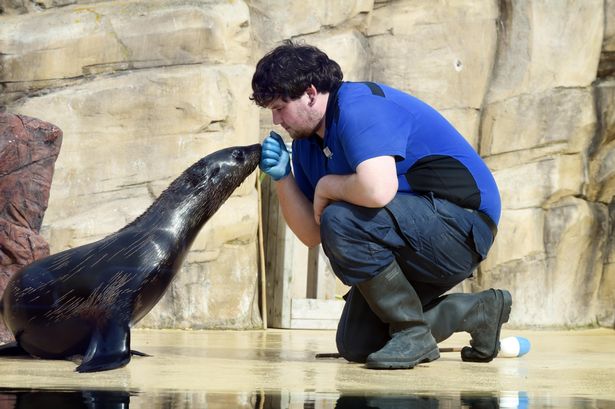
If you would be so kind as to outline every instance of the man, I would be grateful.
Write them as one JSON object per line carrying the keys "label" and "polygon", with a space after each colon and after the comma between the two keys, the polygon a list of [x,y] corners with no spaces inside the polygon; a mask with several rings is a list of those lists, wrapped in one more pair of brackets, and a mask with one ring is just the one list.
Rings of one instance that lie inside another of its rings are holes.
{"label": "man", "polygon": [[503,290],[490,290],[475,294],[441,295],[468,277],[485,257],[494,240],[500,215],[500,197],[494,178],[480,157],[456,130],[434,109],[414,97],[385,85],[368,82],[342,82],[343,74],[338,64],[317,48],[287,41],[264,56],[258,63],[252,81],[253,99],[259,106],[271,109],[274,124],[283,126],[292,138],[292,174],[289,154],[281,137],[273,131],[263,142],[260,168],[275,180],[280,205],[287,224],[303,243],[310,247],[321,243],[335,273],[342,282],[351,286],[339,324],[336,340],[340,354],[350,361],[365,362],[367,368],[407,368],[439,358],[437,343],[460,331],[468,331],[472,338],[470,347],[465,347],[461,354],[464,361],[490,362],[498,353],[500,328],[508,319],[512,303],[510,292]]}

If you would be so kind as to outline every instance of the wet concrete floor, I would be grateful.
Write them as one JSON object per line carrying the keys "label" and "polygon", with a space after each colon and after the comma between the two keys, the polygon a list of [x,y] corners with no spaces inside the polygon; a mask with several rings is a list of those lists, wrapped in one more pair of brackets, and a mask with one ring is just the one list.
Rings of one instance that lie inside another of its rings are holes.
{"label": "wet concrete floor", "polygon": [[[341,359],[316,359],[315,353],[335,352],[334,331],[288,330],[271,329],[266,331],[191,331],[135,330],[132,334],[132,348],[153,355],[149,357],[134,357],[128,366],[120,369],[92,374],[75,373],[75,363],[68,361],[50,361],[27,358],[0,358],[0,409],[53,407],[39,403],[60,400],[57,407],[172,408],[348,408],[558,407],[615,407],[615,330],[549,331],[504,330],[502,336],[518,335],[531,340],[531,351],[521,358],[498,358],[487,364],[462,362],[458,352],[442,353],[439,360],[408,370],[383,371],[366,369],[360,364],[349,363]],[[467,344],[469,336],[463,332],[442,343],[440,347],[457,347]],[[71,406],[67,402],[95,402],[100,405]]]}

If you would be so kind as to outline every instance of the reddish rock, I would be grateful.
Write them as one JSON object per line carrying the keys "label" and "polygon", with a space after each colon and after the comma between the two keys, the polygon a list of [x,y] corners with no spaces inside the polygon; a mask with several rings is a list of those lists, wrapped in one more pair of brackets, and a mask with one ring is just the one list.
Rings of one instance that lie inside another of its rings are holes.
{"label": "reddish rock", "polygon": [[[55,162],[59,153],[62,139],[62,131],[52,124],[30,117],[0,112],[0,295],[3,294],[6,284],[12,275],[26,265],[49,254],[49,245],[39,233],[45,211],[47,207]],[[0,319],[0,342],[9,340],[13,337],[6,329]]]}

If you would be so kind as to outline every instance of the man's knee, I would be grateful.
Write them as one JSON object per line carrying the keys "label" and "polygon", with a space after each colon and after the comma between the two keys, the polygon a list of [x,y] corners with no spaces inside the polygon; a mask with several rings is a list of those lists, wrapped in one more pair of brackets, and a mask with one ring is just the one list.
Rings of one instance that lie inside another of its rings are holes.
{"label": "man's knee", "polygon": [[345,359],[350,362],[365,363],[368,355],[375,351],[355,350],[349,348],[345,345],[338,342],[337,345],[338,351],[341,357]]}
{"label": "man's knee", "polygon": [[364,363],[370,354],[379,350],[383,347],[390,338],[388,335],[388,328],[382,330],[379,325],[371,333],[359,334],[354,334],[351,338],[338,333],[336,339],[336,345],[340,356],[350,362]]}
{"label": "man's knee", "polygon": [[[321,216],[321,229],[327,232],[331,230],[333,226],[339,225],[343,225],[348,219],[353,217],[353,211],[351,207],[356,207],[346,202],[334,202],[325,207]],[[338,231],[335,229],[333,229],[333,232]]]}
{"label": "man's knee", "polygon": [[344,202],[334,202],[327,206],[322,213],[320,227],[321,239],[323,246],[336,247],[347,243],[348,239],[356,239],[365,235],[365,223],[360,220],[368,219],[365,214],[374,210]]}
{"label": "man's knee", "polygon": [[322,245],[325,252],[334,255],[341,251],[345,246],[346,239],[349,234],[350,226],[352,223],[352,213],[344,203],[337,202],[331,204],[325,208],[321,216],[320,231]]}

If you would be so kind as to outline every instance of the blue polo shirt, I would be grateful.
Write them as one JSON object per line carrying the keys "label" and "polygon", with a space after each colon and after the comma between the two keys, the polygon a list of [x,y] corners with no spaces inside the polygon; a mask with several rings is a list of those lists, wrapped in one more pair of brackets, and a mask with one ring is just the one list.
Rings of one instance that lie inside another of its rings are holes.
{"label": "blue polo shirt", "polygon": [[326,126],[324,140],[315,135],[305,139],[294,140],[292,146],[293,173],[299,187],[309,200],[313,200],[315,187],[320,178],[328,174],[345,175],[355,173],[358,165],[365,160],[380,156],[393,156],[396,160],[399,187],[397,191],[415,194],[426,194],[431,192],[437,197],[448,200],[462,207],[481,211],[486,214],[497,224],[501,213],[501,203],[498,188],[491,172],[475,150],[451,124],[433,108],[413,96],[382,84],[355,82],[344,82],[330,93],[326,111]]}

